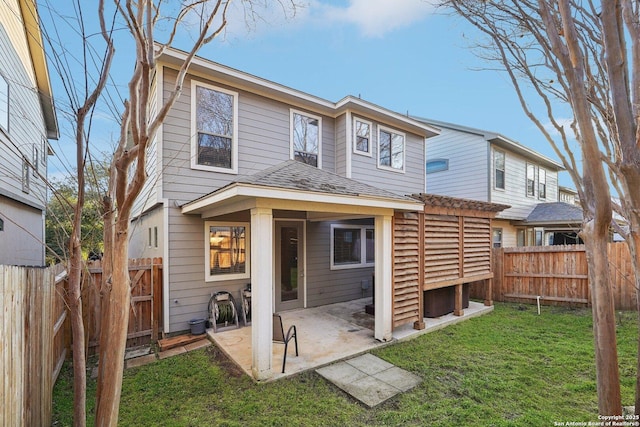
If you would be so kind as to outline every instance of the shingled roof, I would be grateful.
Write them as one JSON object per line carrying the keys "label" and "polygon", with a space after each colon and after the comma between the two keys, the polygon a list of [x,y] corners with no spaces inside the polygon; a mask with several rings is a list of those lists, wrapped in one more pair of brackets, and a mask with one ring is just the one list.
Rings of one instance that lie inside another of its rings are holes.
{"label": "shingled roof", "polygon": [[413,198],[423,202],[429,206],[449,208],[460,209],[465,209],[490,212],[499,212],[509,208],[509,205],[500,204],[474,200],[458,198],[447,196],[423,193],[410,195]]}
{"label": "shingled roof", "polygon": [[568,224],[581,223],[583,219],[583,213],[580,207],[570,204],[562,202],[553,202],[551,203],[544,203],[538,204],[523,222],[527,224],[559,223]]}
{"label": "shingled roof", "polygon": [[246,184],[269,187],[322,193],[340,195],[365,196],[406,201],[411,201],[411,198],[400,195],[365,184],[294,160],[289,160],[251,175],[240,176],[224,188],[237,184]]}

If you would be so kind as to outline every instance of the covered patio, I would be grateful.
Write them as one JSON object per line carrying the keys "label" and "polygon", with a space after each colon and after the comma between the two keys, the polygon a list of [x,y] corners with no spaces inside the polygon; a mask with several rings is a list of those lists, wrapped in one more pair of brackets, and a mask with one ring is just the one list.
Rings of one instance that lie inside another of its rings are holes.
{"label": "covered patio", "polygon": [[[375,264],[371,264],[375,278],[374,293],[376,308],[371,329],[354,331],[354,325],[329,333],[332,322],[325,322],[327,336],[335,336],[339,341],[327,344],[327,351],[341,347],[340,343],[354,340],[361,334],[361,344],[353,354],[367,350],[392,339],[393,272],[393,216],[398,212],[414,212],[424,208],[421,202],[291,160],[252,175],[240,177],[230,184],[182,206],[182,214],[199,215],[205,221],[227,221],[241,219],[249,233],[247,244],[251,286],[251,327],[239,329],[236,333],[214,334],[214,342],[223,338],[228,342],[223,347],[233,344],[240,352],[229,351],[230,356],[234,359],[257,380],[270,380],[281,371],[281,348],[272,342],[272,312],[282,311],[285,325],[299,321],[302,354],[321,354],[316,335],[303,331],[320,328],[322,310],[311,316],[307,328],[302,320],[294,317],[306,311],[301,309],[320,304],[309,303],[309,289],[314,282],[307,260],[307,249],[313,242],[307,232],[313,224],[344,221],[370,220],[372,235],[372,248]],[[291,273],[297,276],[297,307],[285,306],[280,289],[284,240],[280,225],[299,220],[299,230],[289,241],[294,242],[291,251],[296,267]],[[323,364],[341,357],[331,353],[321,362],[312,362]],[[292,357],[291,372],[308,368],[296,368]],[[328,245],[324,256],[328,261],[330,254]],[[339,272],[327,264],[325,270]]]}
{"label": "covered patio", "polygon": [[[284,345],[275,343],[272,348],[273,374],[269,380],[277,379],[320,367],[342,359],[346,359],[395,342],[413,338],[471,318],[491,312],[494,307],[471,301],[463,316],[457,316],[452,313],[436,318],[424,318],[425,328],[417,331],[410,323],[393,330],[393,338],[385,343],[374,338],[374,316],[365,313],[365,305],[371,303],[371,297],[363,299],[311,308],[288,311],[281,313],[285,329],[292,325],[296,325],[298,336],[299,354],[296,358],[293,343],[289,346],[285,374],[281,373]],[[215,333],[211,330],[207,331],[209,338],[248,375],[252,377],[252,326],[238,328]]]}

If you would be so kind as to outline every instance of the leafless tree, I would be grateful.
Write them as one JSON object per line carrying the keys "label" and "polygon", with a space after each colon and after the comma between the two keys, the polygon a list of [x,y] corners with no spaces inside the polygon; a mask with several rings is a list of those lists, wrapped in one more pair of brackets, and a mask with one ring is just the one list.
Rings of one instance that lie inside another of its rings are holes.
{"label": "leafless tree", "polygon": [[[170,3],[146,0],[114,0],[118,12],[135,44],[135,64],[132,78],[128,84],[128,98],[124,104],[119,137],[112,161],[108,193],[104,198],[105,222],[103,272],[104,282],[102,286],[101,325],[97,395],[96,426],[113,426],[117,425],[127,335],[131,289],[128,268],[128,250],[130,217],[135,199],[140,194],[146,178],[145,168],[147,148],[155,137],[161,124],[182,92],[184,80],[198,50],[221,34],[226,25],[231,0],[192,0],[181,2],[177,11],[165,16],[162,9]],[[173,83],[173,87],[163,100],[157,100],[156,105],[152,102],[152,91],[157,60],[166,48],[172,45],[180,31],[188,31],[194,39]],[[244,12],[245,23],[258,18],[260,7],[268,7],[269,3],[265,0],[239,0],[240,7]],[[162,34],[164,42],[159,42],[156,37],[157,26],[162,21],[170,23],[168,32]],[[270,5],[283,8],[294,7],[295,3],[282,0]]]}
{"label": "leafless tree", "polygon": [[[609,230],[612,225],[627,238],[637,274],[639,265],[638,248],[640,241],[640,192],[640,161],[638,125],[640,71],[639,2],[631,0],[511,0],[442,0],[442,5],[451,8],[476,28],[488,43],[474,46],[483,58],[499,63],[499,69],[506,72],[519,98],[522,108],[552,146],[576,185],[584,215],[582,235],[586,245],[593,309],[598,398],[600,414],[612,415],[622,413],[616,343],[614,307],[609,279],[607,248]],[[628,220],[628,229],[621,228],[612,218],[612,209]],[[611,202],[610,183],[620,196],[620,204]],[[636,384],[636,414],[639,410],[640,382]],[[567,124],[561,119],[569,110],[572,116]],[[636,273],[636,289],[640,282]]]}

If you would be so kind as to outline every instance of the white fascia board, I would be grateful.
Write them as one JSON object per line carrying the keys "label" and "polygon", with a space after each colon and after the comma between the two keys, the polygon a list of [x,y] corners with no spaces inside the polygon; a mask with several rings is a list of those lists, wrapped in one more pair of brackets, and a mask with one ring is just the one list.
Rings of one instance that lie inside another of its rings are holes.
{"label": "white fascia board", "polygon": [[182,209],[182,214],[199,213],[215,204],[228,200],[234,197],[285,200],[299,202],[311,202],[332,205],[378,208],[408,211],[419,211],[424,208],[424,204],[420,202],[397,200],[367,196],[338,195],[261,186],[249,184],[235,184],[228,188],[184,205]]}
{"label": "white fascia board", "polygon": [[489,142],[500,145],[505,148],[507,148],[533,159],[547,163],[547,166],[554,166],[560,171],[565,170],[564,166],[560,163],[539,153],[528,147],[510,139],[500,134],[489,134],[485,136]]}

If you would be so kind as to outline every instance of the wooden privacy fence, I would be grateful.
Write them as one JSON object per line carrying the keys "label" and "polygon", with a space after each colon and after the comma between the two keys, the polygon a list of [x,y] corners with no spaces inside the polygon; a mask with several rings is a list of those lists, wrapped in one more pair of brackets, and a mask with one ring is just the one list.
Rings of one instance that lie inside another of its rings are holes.
{"label": "wooden privacy fence", "polygon": [[[128,348],[142,345],[157,341],[160,331],[160,325],[162,321],[162,258],[129,259],[129,271],[131,282],[131,305],[127,341]],[[88,351],[88,355],[97,353],[100,334],[100,291],[102,280],[102,261],[92,261],[88,263],[84,280],[82,297],[83,303],[83,314]]]}
{"label": "wooden privacy fence", "polygon": [[[557,246],[502,248],[494,249],[493,257],[494,273],[493,294],[496,301],[536,302],[539,295],[541,304],[550,305],[581,306],[590,305],[591,299],[585,250],[584,245],[571,245],[569,246]],[[609,263],[614,303],[617,310],[636,310],[636,291],[634,283],[634,276],[627,244],[623,243],[609,243]],[[472,289],[472,297],[481,297],[478,289]]]}
{"label": "wooden privacy fence", "polygon": [[2,316],[0,320],[0,410],[0,426],[32,426],[49,425],[51,419],[53,386],[66,356],[66,346],[64,342],[64,327],[66,312],[63,299],[64,273],[61,267],[39,268],[8,266],[0,266],[0,312]]}

